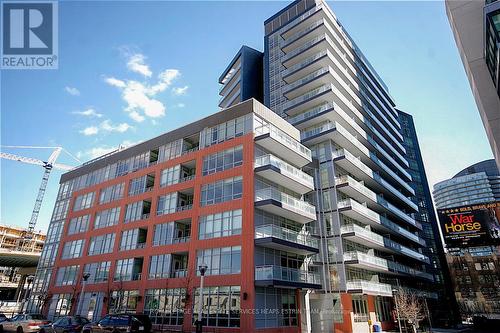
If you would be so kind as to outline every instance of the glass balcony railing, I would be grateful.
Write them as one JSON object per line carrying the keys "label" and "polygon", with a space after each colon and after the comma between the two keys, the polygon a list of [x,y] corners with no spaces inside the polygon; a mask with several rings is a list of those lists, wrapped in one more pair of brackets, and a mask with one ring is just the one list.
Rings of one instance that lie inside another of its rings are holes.
{"label": "glass balcony railing", "polygon": [[277,280],[282,281],[302,283],[317,284],[321,284],[320,278],[318,273],[311,272],[304,270],[290,268],[286,267],[271,265],[266,265],[262,266],[255,266],[255,281],[270,280]]}
{"label": "glass balcony railing", "polygon": [[376,202],[377,198],[377,196],[375,193],[365,186],[351,177],[347,175],[343,175],[335,178],[335,183],[337,186],[342,184],[346,184],[346,183],[351,187],[355,189],[360,193]]}
{"label": "glass balcony railing", "polygon": [[322,68],[309,74],[302,78],[284,87],[283,92],[284,93],[286,93],[308,82],[313,80],[318,77],[330,71],[330,67],[325,67],[327,68]]}
{"label": "glass balcony railing", "polygon": [[378,199],[379,204],[383,206],[403,220],[412,225],[417,226],[417,221],[398,208],[392,204],[388,202],[383,198],[379,196]]}
{"label": "glass balcony railing", "polygon": [[305,101],[323,93],[329,90],[332,90],[333,85],[331,84],[325,84],[308,92],[293,99],[289,101],[284,104],[284,110],[290,109],[299,104]]}
{"label": "glass balcony railing", "polygon": [[335,103],[331,102],[328,102],[315,107],[307,111],[288,118],[286,119],[293,125],[294,125],[299,122],[308,119],[312,118],[317,115],[327,110],[332,109],[335,107]]}
{"label": "glass balcony railing", "polygon": [[350,207],[359,213],[368,217],[374,221],[379,222],[381,215],[363,205],[349,198],[338,202],[337,204],[337,208],[340,209]]}
{"label": "glass balcony railing", "polygon": [[358,251],[351,251],[349,252],[344,252],[343,259],[344,257],[344,261],[357,261],[361,263],[369,263],[367,264],[378,266],[379,268],[388,269],[388,263],[386,259],[381,258],[365,253]]}
{"label": "glass balcony railing", "polygon": [[280,169],[281,173],[313,189],[314,187],[314,182],[313,178],[304,172],[271,154],[268,154],[255,158],[255,167],[258,167],[270,165],[276,167]]}
{"label": "glass balcony railing", "polygon": [[320,52],[319,52],[311,57],[308,58],[303,61],[296,64],[286,69],[282,72],[282,76],[284,77],[301,69],[305,67],[323,57],[330,53],[328,50],[324,50]]}
{"label": "glass balcony railing", "polygon": [[399,234],[413,241],[425,246],[425,241],[421,238],[415,234],[400,226],[391,221],[383,216],[381,216],[381,225],[385,226],[386,228],[390,229]]}
{"label": "glass balcony railing", "polygon": [[289,52],[282,58],[282,62],[284,62],[292,58],[297,55],[302,53],[309,48],[314,45],[327,38],[326,34],[322,34],[322,35],[316,37],[310,40],[298,47]]}
{"label": "glass balcony railing", "polygon": [[237,75],[239,75],[239,72],[241,68],[241,61],[236,68],[232,69],[232,70],[231,74],[227,75],[225,79],[224,78],[223,83],[219,88],[219,93],[224,90],[227,86],[228,83]]}
{"label": "glass balcony railing", "polygon": [[343,157],[347,158],[350,162],[357,166],[357,167],[368,175],[373,177],[373,171],[367,166],[357,157],[345,149],[338,149],[332,153],[332,157],[334,158]]}
{"label": "glass balcony railing", "polygon": [[285,146],[293,150],[307,159],[312,161],[311,154],[310,148],[309,149],[277,127],[271,124],[267,124],[262,126],[256,127],[254,130],[256,136],[266,134],[270,134],[271,137]]}
{"label": "glass balcony railing", "polygon": [[315,206],[308,203],[283,192],[282,192],[275,188],[270,187],[268,188],[260,189],[255,191],[255,201],[262,201],[271,199],[279,202],[285,205],[284,209],[285,208],[289,208],[292,210],[305,216],[312,217],[314,220],[316,215]]}
{"label": "glass balcony railing", "polygon": [[226,93],[222,95],[221,96],[219,99],[219,103],[220,103],[227,97],[231,95],[233,90],[241,81],[241,77],[240,77],[236,79],[226,91]]}
{"label": "glass balcony railing", "polygon": [[265,238],[272,237],[311,247],[318,248],[318,240],[307,234],[306,233],[294,231],[277,225],[269,224],[267,225],[255,226],[255,239]]}
{"label": "glass balcony railing", "polygon": [[305,35],[319,26],[323,24],[324,20],[322,19],[317,21],[316,21],[307,27],[295,33],[287,38],[282,46],[282,48],[283,48],[299,39],[303,36]]}
{"label": "glass balcony railing", "polygon": [[363,280],[349,280],[345,283],[348,290],[362,290],[366,292],[370,292],[379,294],[390,295],[392,294],[392,289],[391,285],[382,283]]}
{"label": "glass balcony railing", "polygon": [[350,233],[354,233],[366,239],[370,240],[379,244],[383,246],[384,244],[384,237],[377,234],[360,226],[353,224],[348,224],[350,225],[345,225],[340,227],[341,234]]}

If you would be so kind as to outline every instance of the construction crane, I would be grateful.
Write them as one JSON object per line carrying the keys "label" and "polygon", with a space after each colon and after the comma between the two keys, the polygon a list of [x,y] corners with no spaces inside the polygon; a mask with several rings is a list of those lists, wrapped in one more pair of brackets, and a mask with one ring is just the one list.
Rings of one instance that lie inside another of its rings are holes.
{"label": "construction crane", "polygon": [[4,152],[0,152],[0,157],[2,158],[40,166],[44,167],[44,172],[30,220],[27,231],[23,234],[22,239],[19,245],[19,250],[27,250],[27,247],[30,247],[41,206],[48,182],[49,177],[51,172],[54,168],[59,170],[68,171],[74,168],[74,167],[62,164],[55,163],[62,151],[64,151],[78,162],[80,162],[78,159],[61,147],[51,147],[29,146],[0,146],[4,148],[42,149],[53,149],[53,151],[46,162],[35,158],[21,156]]}

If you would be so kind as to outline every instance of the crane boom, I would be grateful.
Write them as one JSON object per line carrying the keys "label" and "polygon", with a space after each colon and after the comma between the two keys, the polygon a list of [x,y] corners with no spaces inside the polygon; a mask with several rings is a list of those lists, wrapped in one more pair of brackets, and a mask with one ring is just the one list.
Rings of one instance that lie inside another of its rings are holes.
{"label": "crane boom", "polygon": [[45,166],[45,162],[42,161],[38,159],[26,157],[21,156],[13,154],[1,152],[0,154],[1,158],[3,158],[16,161],[42,166]]}

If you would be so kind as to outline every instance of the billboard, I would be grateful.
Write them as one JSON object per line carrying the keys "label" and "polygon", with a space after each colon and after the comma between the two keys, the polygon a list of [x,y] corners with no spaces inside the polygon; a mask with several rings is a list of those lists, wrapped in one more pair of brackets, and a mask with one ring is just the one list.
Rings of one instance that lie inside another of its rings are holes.
{"label": "billboard", "polygon": [[438,216],[445,243],[447,247],[465,247],[495,245],[500,245],[500,201],[495,202],[471,205],[442,209],[438,209]]}

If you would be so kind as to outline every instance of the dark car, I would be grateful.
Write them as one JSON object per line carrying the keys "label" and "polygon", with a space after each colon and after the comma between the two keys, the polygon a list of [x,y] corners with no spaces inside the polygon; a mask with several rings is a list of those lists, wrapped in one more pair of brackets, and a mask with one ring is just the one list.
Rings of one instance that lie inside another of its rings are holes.
{"label": "dark car", "polygon": [[112,315],[107,315],[103,318],[95,323],[92,323],[84,326],[83,333],[108,333],[112,332],[116,333],[120,332],[133,333],[151,333],[152,329],[152,325],[149,316],[142,314],[114,314]]}
{"label": "dark car", "polygon": [[89,324],[90,322],[89,320],[83,317],[79,316],[64,316],[59,318],[51,324],[43,325],[40,326],[40,333],[80,333],[85,325]]}
{"label": "dark car", "polygon": [[6,314],[0,313],[0,322],[6,321],[7,319],[8,318],[4,315]]}

